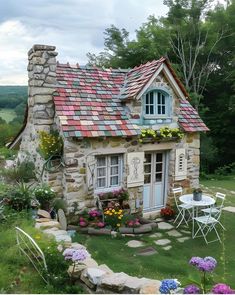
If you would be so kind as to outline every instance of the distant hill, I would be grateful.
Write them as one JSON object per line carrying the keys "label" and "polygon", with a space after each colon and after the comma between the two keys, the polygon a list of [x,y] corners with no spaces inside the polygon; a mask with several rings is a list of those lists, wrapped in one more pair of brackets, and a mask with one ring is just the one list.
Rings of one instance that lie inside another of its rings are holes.
{"label": "distant hill", "polygon": [[18,105],[23,104],[25,105],[27,101],[27,95],[28,97],[27,91],[28,93],[28,87],[26,86],[0,86],[0,108],[15,109]]}

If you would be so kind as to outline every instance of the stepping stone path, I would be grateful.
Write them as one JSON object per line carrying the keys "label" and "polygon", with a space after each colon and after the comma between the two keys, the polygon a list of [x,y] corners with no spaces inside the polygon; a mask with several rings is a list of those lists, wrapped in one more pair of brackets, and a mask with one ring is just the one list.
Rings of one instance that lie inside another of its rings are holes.
{"label": "stepping stone path", "polygon": [[170,245],[162,248],[165,250],[168,251],[173,247]]}
{"label": "stepping stone path", "polygon": [[143,247],[144,245],[145,244],[141,241],[136,240],[132,240],[128,242],[125,244],[129,247],[134,248]]}
{"label": "stepping stone path", "polygon": [[168,239],[160,239],[156,241],[154,241],[156,245],[164,246],[172,242]]}
{"label": "stepping stone path", "polygon": [[158,254],[158,252],[152,247],[149,247],[142,249],[138,251],[137,255],[144,256],[148,256],[156,254]]}
{"label": "stepping stone path", "polygon": [[190,237],[180,237],[182,238],[178,238],[177,241],[181,243],[185,242],[185,241],[190,239]]}
{"label": "stepping stone path", "polygon": [[191,232],[187,230],[181,230],[182,233],[187,234],[191,234]]}
{"label": "stepping stone path", "polygon": [[174,229],[166,233],[170,236],[175,237],[180,237],[183,235],[181,233]]}
{"label": "stepping stone path", "polygon": [[224,207],[223,210],[228,212],[235,213],[235,207],[229,206],[228,207]]}
{"label": "stepping stone path", "polygon": [[151,235],[148,237],[155,238],[160,238],[164,235],[161,233],[155,233]]}
{"label": "stepping stone path", "polygon": [[164,222],[160,222],[159,224],[158,222],[158,229],[163,230],[170,230],[174,228],[174,226],[168,223]]}

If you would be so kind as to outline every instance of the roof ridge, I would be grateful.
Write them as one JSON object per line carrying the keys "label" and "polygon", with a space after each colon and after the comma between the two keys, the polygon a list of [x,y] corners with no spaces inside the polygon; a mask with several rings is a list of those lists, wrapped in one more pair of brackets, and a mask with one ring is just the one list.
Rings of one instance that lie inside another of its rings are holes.
{"label": "roof ridge", "polygon": [[78,69],[91,70],[109,71],[116,72],[122,72],[126,73],[130,71],[130,68],[128,68],[124,69],[119,67],[120,68],[111,68],[113,67],[107,68],[103,67],[99,67],[95,65],[87,65],[89,64],[83,65],[79,65],[79,63],[73,64],[68,63],[70,62],[64,63],[60,63],[58,60],[57,62],[57,66],[64,68]]}

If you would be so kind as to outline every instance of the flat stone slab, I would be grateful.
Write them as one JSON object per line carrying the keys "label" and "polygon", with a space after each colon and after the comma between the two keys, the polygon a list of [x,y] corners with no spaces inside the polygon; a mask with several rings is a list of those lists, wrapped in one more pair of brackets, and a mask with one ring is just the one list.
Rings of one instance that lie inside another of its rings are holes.
{"label": "flat stone slab", "polygon": [[151,235],[148,237],[155,238],[160,238],[164,235],[161,233],[155,233]]}
{"label": "flat stone slab", "polygon": [[162,248],[165,250],[168,251],[173,247],[170,245]]}
{"label": "flat stone slab", "polygon": [[157,245],[164,246],[172,242],[168,239],[160,239],[156,241],[153,242]]}
{"label": "flat stone slab", "polygon": [[182,233],[187,234],[191,234],[191,231],[185,230],[181,230]]}
{"label": "flat stone slab", "polygon": [[133,248],[143,247],[144,245],[145,244],[141,241],[135,240],[131,240],[125,244],[128,245],[126,246]]}
{"label": "flat stone slab", "polygon": [[183,235],[181,233],[174,229],[166,233],[170,236],[175,237],[180,237]]}
{"label": "flat stone slab", "polygon": [[161,222],[165,220],[162,218],[157,218],[156,217],[155,222]]}
{"label": "flat stone slab", "polygon": [[38,209],[37,214],[37,215],[42,217],[45,218],[51,219],[51,217],[50,213],[44,210],[40,209]]}
{"label": "flat stone slab", "polygon": [[137,255],[144,256],[150,256],[155,254],[159,254],[158,253],[153,247],[149,247],[142,249],[138,251]]}
{"label": "flat stone slab", "polygon": [[42,229],[51,228],[55,227],[60,228],[60,223],[56,221],[47,221],[49,222],[37,223],[36,223],[35,227],[38,229]]}
{"label": "flat stone slab", "polygon": [[159,223],[158,224],[158,229],[163,230],[170,230],[174,228],[174,226],[169,223],[165,222],[161,222]]}
{"label": "flat stone slab", "polygon": [[190,237],[180,237],[182,238],[178,238],[177,241],[181,243],[185,242],[185,241],[190,239]]}
{"label": "flat stone slab", "polygon": [[223,210],[228,212],[235,213],[235,207],[229,206],[225,207],[224,206]]}

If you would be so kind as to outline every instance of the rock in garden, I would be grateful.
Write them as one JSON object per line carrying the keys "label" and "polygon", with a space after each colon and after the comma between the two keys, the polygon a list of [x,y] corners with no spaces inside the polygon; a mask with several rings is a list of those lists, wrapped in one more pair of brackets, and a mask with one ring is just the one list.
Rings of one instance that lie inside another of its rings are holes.
{"label": "rock in garden", "polygon": [[181,233],[174,229],[166,233],[170,236],[176,237],[180,237],[183,235]]}
{"label": "rock in garden", "polygon": [[61,209],[59,209],[58,212],[58,219],[62,229],[65,230],[67,229],[67,221],[64,211]]}
{"label": "rock in garden", "polygon": [[159,253],[152,247],[149,247],[142,249],[137,252],[137,255],[144,256],[149,256]]}
{"label": "rock in garden", "polygon": [[120,273],[115,273],[110,275],[104,276],[101,280],[100,286],[103,288],[106,288],[112,290],[115,294],[115,291],[119,292],[123,290],[125,282],[126,282],[129,277],[128,275],[122,272]]}
{"label": "rock in garden", "polygon": [[148,224],[153,222],[153,220],[150,220],[143,217],[140,217],[139,220],[141,224]]}
{"label": "rock in garden", "polygon": [[141,241],[136,240],[132,240],[126,243],[127,246],[132,248],[136,248],[144,246],[144,243]]}
{"label": "rock in garden", "polygon": [[143,225],[137,228],[134,228],[134,233],[136,234],[147,233],[152,231],[152,227],[151,226],[146,224],[147,225]]}
{"label": "rock in garden", "polygon": [[158,223],[158,229],[163,230],[169,230],[174,228],[174,226],[166,222],[162,222]]}
{"label": "rock in garden", "polygon": [[40,223],[45,222],[51,221],[51,219],[47,218],[37,218],[35,221]]}
{"label": "rock in garden", "polygon": [[51,219],[50,213],[44,210],[40,209],[38,209],[37,214],[39,217]]}
{"label": "rock in garden", "polygon": [[86,275],[91,283],[95,285],[100,284],[101,280],[101,279],[106,273],[105,271],[97,268],[87,268],[86,271]]}
{"label": "rock in garden", "polygon": [[120,233],[123,234],[133,234],[134,230],[133,232],[133,228],[124,227],[120,227],[119,230]]}
{"label": "rock in garden", "polygon": [[49,222],[37,223],[36,223],[35,227],[39,229],[51,228],[55,227],[60,228],[60,226],[59,222],[55,221],[47,221]]}
{"label": "rock in garden", "polygon": [[171,249],[173,247],[169,245],[170,246],[163,247],[163,249],[167,251]]}
{"label": "rock in garden", "polygon": [[185,241],[190,239],[190,237],[180,237],[182,238],[178,238],[177,241],[179,241],[181,243],[185,242]]}
{"label": "rock in garden", "polygon": [[160,238],[164,235],[163,234],[158,232],[156,233],[155,233],[149,236],[149,237],[154,238]]}
{"label": "rock in garden", "polygon": [[163,246],[168,244],[172,242],[168,239],[160,239],[156,241],[154,241],[156,245],[158,245]]}
{"label": "rock in garden", "polygon": [[89,228],[88,230],[88,234],[99,235],[109,235],[111,234],[111,230],[107,229],[99,229]]}
{"label": "rock in garden", "polygon": [[158,294],[160,293],[159,290],[161,283],[160,281],[156,280],[146,280],[148,281],[144,284],[142,286],[139,292],[141,294]]}

